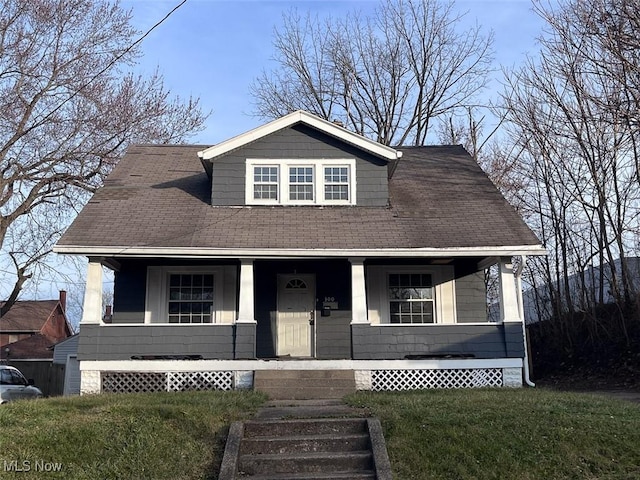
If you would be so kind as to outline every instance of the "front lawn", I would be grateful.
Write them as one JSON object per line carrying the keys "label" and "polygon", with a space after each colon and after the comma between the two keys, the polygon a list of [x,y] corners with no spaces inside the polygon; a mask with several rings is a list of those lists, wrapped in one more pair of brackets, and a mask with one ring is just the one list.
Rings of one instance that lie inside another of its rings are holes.
{"label": "front lawn", "polygon": [[191,392],[120,395],[107,395],[22,401],[0,406],[0,478],[31,479],[61,478],[70,480],[125,479],[216,479],[230,422],[250,416],[265,399],[263,395],[244,392]]}
{"label": "front lawn", "polygon": [[395,393],[359,393],[348,398],[350,404],[367,408],[381,420],[395,478],[402,480],[456,480],[461,479],[490,480],[619,479],[630,480],[640,478],[640,405],[593,395],[554,392],[542,389],[505,389],[501,390],[449,390]]}
{"label": "front lawn", "polygon": [[[628,480],[640,478],[640,405],[597,396],[554,392],[542,389],[505,389],[501,390],[449,390],[396,393],[357,393],[346,398],[350,404],[364,408],[381,419],[395,479],[400,480],[489,480],[619,479]],[[229,423],[238,419],[249,418],[264,401],[264,396],[250,392],[195,392],[124,395],[105,395],[18,402],[0,407],[0,478],[29,479],[123,479],[216,479]],[[54,471],[56,462],[62,466],[60,472],[42,470],[47,467]],[[14,471],[25,466],[30,470],[21,472]]]}

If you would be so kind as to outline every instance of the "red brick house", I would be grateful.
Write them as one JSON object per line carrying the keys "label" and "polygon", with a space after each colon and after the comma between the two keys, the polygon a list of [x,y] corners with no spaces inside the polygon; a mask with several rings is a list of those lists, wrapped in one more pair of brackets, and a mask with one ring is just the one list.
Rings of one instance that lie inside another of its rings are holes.
{"label": "red brick house", "polygon": [[66,291],[61,291],[58,300],[32,300],[18,301],[0,320],[0,359],[52,359],[53,351],[50,347],[73,334],[72,329],[66,316]]}

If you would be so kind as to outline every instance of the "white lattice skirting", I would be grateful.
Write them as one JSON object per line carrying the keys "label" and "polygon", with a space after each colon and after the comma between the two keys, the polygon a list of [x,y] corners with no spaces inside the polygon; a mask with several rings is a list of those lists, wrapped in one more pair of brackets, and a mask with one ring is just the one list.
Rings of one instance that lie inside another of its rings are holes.
{"label": "white lattice skirting", "polygon": [[102,372],[102,392],[117,393],[128,393],[172,391],[219,390],[232,390],[234,386],[234,371],[201,371],[197,372]]}
{"label": "white lattice skirting", "polygon": [[438,388],[448,389],[461,388],[503,387],[503,373],[501,368],[476,368],[474,369],[453,369],[439,370],[435,369],[423,370],[371,370],[371,390],[376,391],[393,391]]}

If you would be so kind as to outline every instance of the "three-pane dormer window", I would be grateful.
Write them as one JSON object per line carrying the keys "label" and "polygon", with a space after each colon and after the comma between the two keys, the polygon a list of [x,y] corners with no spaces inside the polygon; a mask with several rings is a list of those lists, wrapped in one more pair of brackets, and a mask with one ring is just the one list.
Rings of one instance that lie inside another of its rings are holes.
{"label": "three-pane dormer window", "polygon": [[356,205],[356,178],[355,171],[356,165],[354,159],[297,159],[293,160],[277,159],[248,159],[246,165],[246,193],[245,197],[247,205]]}

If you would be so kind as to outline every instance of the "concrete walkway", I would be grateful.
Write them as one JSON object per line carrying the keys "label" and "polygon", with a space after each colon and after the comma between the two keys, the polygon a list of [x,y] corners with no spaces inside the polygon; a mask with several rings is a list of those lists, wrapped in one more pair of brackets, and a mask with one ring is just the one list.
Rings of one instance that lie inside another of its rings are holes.
{"label": "concrete walkway", "polygon": [[254,418],[260,420],[290,419],[315,418],[331,418],[364,417],[368,416],[366,409],[351,407],[345,404],[341,400],[325,399],[317,399],[315,400],[273,400],[265,403],[263,407],[259,409]]}

